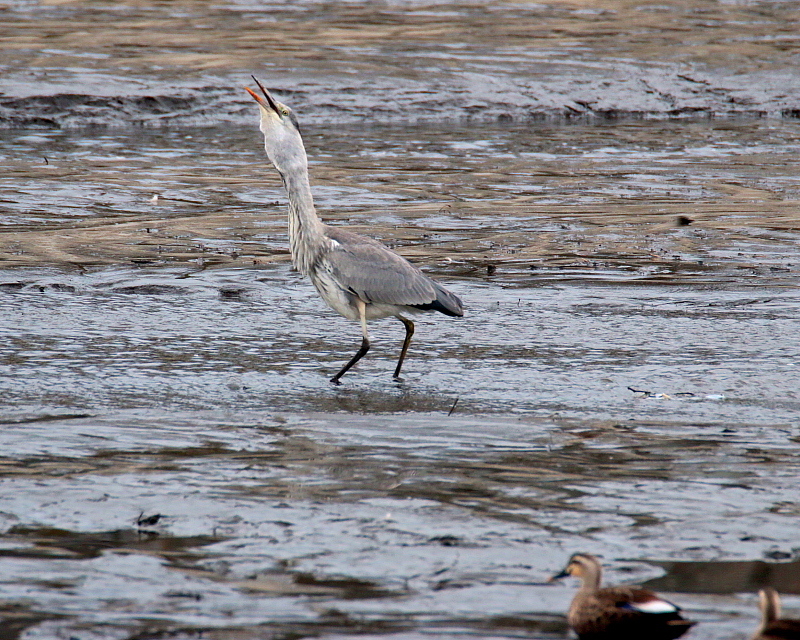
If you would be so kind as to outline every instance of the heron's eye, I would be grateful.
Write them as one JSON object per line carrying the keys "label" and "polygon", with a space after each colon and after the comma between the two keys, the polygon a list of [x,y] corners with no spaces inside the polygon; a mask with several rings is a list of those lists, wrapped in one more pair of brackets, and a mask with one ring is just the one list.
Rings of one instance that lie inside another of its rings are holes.
{"label": "heron's eye", "polygon": [[281,112],[283,116],[287,116],[289,115],[289,111],[285,109],[284,108]]}

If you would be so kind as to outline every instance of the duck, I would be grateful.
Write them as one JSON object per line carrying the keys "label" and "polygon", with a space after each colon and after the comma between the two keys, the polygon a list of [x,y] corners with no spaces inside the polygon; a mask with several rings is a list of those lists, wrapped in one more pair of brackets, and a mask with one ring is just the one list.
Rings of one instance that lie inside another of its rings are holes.
{"label": "duck", "polygon": [[567,617],[568,623],[581,640],[671,640],[684,635],[696,622],[682,618],[679,607],[649,590],[627,586],[601,587],[602,569],[600,561],[593,555],[586,553],[576,553],[571,556],[567,565],[562,572],[552,577],[551,581],[570,576],[582,578],[582,585],[572,600]]}
{"label": "duck", "polygon": [[759,590],[759,596],[761,616],[761,625],[751,637],[751,640],[800,640],[800,620],[781,618],[781,601],[778,592],[770,587]]}

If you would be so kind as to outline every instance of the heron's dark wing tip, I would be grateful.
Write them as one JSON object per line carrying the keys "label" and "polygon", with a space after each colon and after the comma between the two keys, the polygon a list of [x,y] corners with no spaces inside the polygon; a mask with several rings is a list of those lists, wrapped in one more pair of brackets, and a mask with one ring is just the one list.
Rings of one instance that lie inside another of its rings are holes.
{"label": "heron's dark wing tip", "polygon": [[418,304],[406,305],[423,311],[437,311],[451,317],[463,317],[463,310],[454,310],[451,308],[444,305],[437,299],[430,303],[424,304]]}
{"label": "heron's dark wing tip", "polygon": [[464,313],[461,299],[434,281],[431,281],[435,289],[437,296],[433,301],[429,303],[407,305],[425,311],[437,311],[451,317],[463,317]]}

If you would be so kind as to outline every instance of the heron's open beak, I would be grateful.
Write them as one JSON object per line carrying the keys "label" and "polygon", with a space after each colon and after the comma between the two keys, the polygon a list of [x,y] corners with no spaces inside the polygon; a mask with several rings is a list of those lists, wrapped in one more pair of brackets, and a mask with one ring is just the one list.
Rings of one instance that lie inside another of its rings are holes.
{"label": "heron's open beak", "polygon": [[264,95],[264,99],[246,86],[245,89],[256,101],[262,108],[276,112],[274,113],[279,113],[277,105],[275,101],[261,83],[253,76],[251,76],[261,90]]}

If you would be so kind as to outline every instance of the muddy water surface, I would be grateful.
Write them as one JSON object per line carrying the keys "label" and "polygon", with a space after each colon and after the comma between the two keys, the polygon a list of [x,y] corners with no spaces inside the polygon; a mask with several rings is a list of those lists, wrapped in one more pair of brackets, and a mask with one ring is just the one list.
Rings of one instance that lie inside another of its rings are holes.
{"label": "muddy water surface", "polygon": [[326,380],[357,348],[358,328],[327,310],[287,261],[284,194],[263,158],[255,127],[164,131],[8,131],[3,137],[0,299],[0,394],[3,400],[0,566],[5,637],[46,638],[465,637],[563,637],[572,584],[545,584],[574,550],[603,555],[611,582],[653,582],[701,622],[690,638],[746,638],[757,622],[754,590],[766,583],[783,590],[788,611],[798,610],[798,390],[798,158],[800,127],[788,121],[749,121],[554,126],[310,128],[305,132],[319,209],[325,218],[383,239],[463,297],[468,311],[464,319],[421,317],[401,384],[390,380],[403,329],[393,319],[374,323],[375,349],[334,389]]}
{"label": "muddy water surface", "polygon": [[[700,623],[687,638],[746,639],[757,624],[755,590],[768,583],[782,591],[788,613],[800,617],[798,318],[800,150],[797,6],[787,2],[436,2],[83,3],[10,0],[0,7],[0,582],[0,638],[156,639],[351,638],[558,638],[566,635],[564,614],[576,585],[545,582],[578,549],[603,556],[609,582],[644,583],[668,594]],[[284,191],[264,160],[252,102],[241,88],[254,72],[299,112],[311,160],[315,197],[325,220],[381,238],[463,297],[468,310],[464,319],[421,317],[401,384],[390,380],[403,330],[395,320],[373,323],[374,348],[336,389],[326,381],[358,346],[358,327],[332,314],[288,264]]]}

